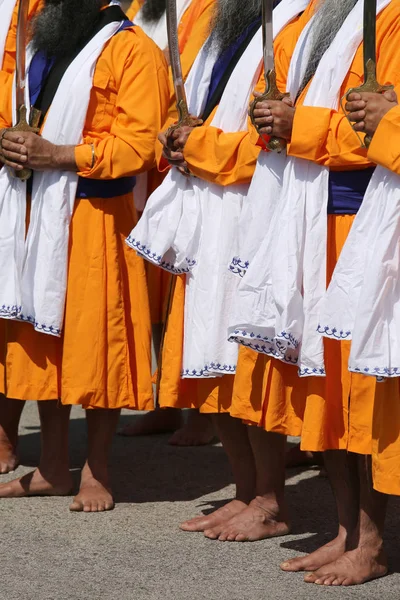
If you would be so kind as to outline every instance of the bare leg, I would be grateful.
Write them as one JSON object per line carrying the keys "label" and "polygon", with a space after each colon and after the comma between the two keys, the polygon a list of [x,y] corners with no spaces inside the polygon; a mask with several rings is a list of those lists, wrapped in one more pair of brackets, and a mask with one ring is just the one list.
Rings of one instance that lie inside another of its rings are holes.
{"label": "bare leg", "polygon": [[20,400],[8,399],[4,395],[0,395],[0,474],[6,474],[15,470],[18,465],[17,449],[18,439],[18,430],[20,418],[24,407],[25,402]]}
{"label": "bare leg", "polygon": [[83,469],[79,494],[75,497],[70,509],[71,511],[96,512],[101,512],[114,509],[114,502],[109,481],[108,463],[113,437],[117,427],[120,411],[113,409],[95,409],[86,411],[88,434],[88,457]]}
{"label": "bare leg", "polygon": [[221,541],[234,541],[239,542],[254,541],[284,535],[289,532],[289,521],[284,497],[285,479],[285,463],[286,437],[277,433],[267,432],[258,427],[250,426],[247,430],[255,462],[257,475],[256,484],[256,495],[247,508],[226,523],[218,538]]}
{"label": "bare leg", "polygon": [[68,495],[72,487],[72,479],[69,471],[68,438],[70,407],[61,405],[58,401],[42,401],[38,403],[41,423],[41,438],[42,446],[39,466],[35,471],[8,483],[0,484],[0,497],[5,498],[40,495],[55,496]]}
{"label": "bare leg", "polygon": [[210,416],[206,414],[202,414],[196,409],[192,409],[187,411],[186,412],[186,421],[180,429],[178,429],[170,439],[168,443],[175,446],[200,446],[209,444],[215,439],[215,433],[212,421]]}
{"label": "bare leg", "polygon": [[157,407],[155,410],[136,417],[131,422],[117,432],[119,435],[129,437],[153,435],[174,432],[180,428],[182,424],[182,413],[179,409],[169,408],[162,409]]}
{"label": "bare leg", "polygon": [[357,528],[359,512],[359,488],[357,459],[356,455],[349,454],[345,451],[333,450],[324,453],[326,467],[336,502],[339,522],[339,530],[336,538],[309,555],[290,560],[281,564],[282,571],[314,571],[344,555],[348,543],[353,540]]}
{"label": "bare leg", "polygon": [[307,582],[330,586],[342,586],[358,585],[383,576],[387,574],[387,561],[383,546],[383,536],[388,497],[373,490],[370,463],[370,458],[366,456],[358,456],[360,488],[360,513],[356,539],[356,544],[354,548],[350,548],[338,559],[325,565],[320,569],[306,578]]}
{"label": "bare leg", "polygon": [[256,479],[256,473],[253,455],[247,432],[247,428],[240,419],[235,419],[226,414],[213,415],[214,425],[230,462],[236,486],[236,498],[210,515],[195,518],[182,524],[181,528],[186,531],[204,531],[206,536],[216,540],[220,532],[220,525],[245,508],[255,495]]}

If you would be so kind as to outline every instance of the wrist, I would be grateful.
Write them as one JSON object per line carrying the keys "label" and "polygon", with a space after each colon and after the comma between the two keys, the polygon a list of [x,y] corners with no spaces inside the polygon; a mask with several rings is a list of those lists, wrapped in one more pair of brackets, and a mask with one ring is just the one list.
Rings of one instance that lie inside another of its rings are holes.
{"label": "wrist", "polygon": [[60,151],[61,147],[53,144],[50,157],[51,161],[51,168],[57,170],[60,166],[60,161],[61,163],[60,156]]}

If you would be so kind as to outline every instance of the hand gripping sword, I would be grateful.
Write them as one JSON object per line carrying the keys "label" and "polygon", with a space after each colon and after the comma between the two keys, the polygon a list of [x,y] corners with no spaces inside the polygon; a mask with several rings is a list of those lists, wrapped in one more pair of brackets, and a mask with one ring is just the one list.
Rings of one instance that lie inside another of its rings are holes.
{"label": "hand gripping sword", "polygon": [[[376,20],[377,0],[364,0],[363,35],[363,49],[364,71],[364,83],[360,86],[349,90],[341,101],[344,113],[344,102],[350,94],[355,93],[369,92],[374,93],[383,93],[394,88],[393,85],[384,86],[379,83],[377,79],[376,60]],[[366,135],[363,143],[359,137],[362,147],[368,148],[371,142],[371,137]]]}
{"label": "hand gripping sword", "polygon": [[[40,120],[41,112],[33,108],[30,110],[30,123],[28,123],[27,118],[28,109],[25,103],[26,77],[26,59],[27,33],[29,10],[29,0],[20,0],[18,12],[17,34],[16,47],[16,63],[15,82],[16,100],[17,124],[13,127],[8,129],[8,131],[17,132],[30,132],[39,133],[38,125]],[[23,170],[15,172],[15,176],[24,181],[30,178],[32,174],[32,169],[24,168]]]}
{"label": "hand gripping sword", "polygon": [[[179,46],[177,9],[176,0],[167,0],[166,7],[168,42],[171,67],[176,100],[176,105],[178,112],[178,122],[170,127],[166,134],[167,140],[169,140],[173,132],[180,127],[184,126],[195,127],[202,124],[202,120],[196,117],[192,116],[189,112],[182,71]],[[163,353],[167,326],[176,284],[176,275],[172,275],[169,287],[167,301],[166,309],[161,338],[158,362],[155,402],[157,407],[159,403],[159,397],[162,374]]]}
{"label": "hand gripping sword", "polygon": [[[274,0],[262,0],[262,26],[263,52],[264,72],[266,84],[266,89],[262,96],[258,97],[251,103],[249,113],[253,126],[257,129],[259,128],[255,122],[254,111],[257,107],[258,103],[268,100],[276,100],[280,101],[284,98],[290,95],[279,91],[277,86],[274,56],[273,21],[273,10]],[[260,134],[263,141],[267,149],[271,151],[282,152],[286,146],[286,141],[275,137],[270,138],[267,143],[262,134]]]}

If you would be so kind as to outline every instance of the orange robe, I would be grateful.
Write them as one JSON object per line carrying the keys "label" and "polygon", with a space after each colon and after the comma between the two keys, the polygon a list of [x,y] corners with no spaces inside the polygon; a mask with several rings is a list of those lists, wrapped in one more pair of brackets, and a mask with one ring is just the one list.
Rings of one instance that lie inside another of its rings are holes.
{"label": "orange robe", "polygon": [[[16,38],[18,14],[18,3],[17,3],[13,13],[11,22],[4,50],[3,64],[0,67],[0,90],[6,89],[8,78],[14,73],[16,56]],[[36,13],[42,2],[42,0],[30,0],[29,5],[29,20]]]}
{"label": "orange robe", "polygon": [[[125,239],[135,225],[136,219],[132,193],[112,199],[93,198],[76,201],[70,232],[69,262],[64,329],[62,339],[35,332],[29,324],[2,320],[0,324],[0,391],[11,398],[31,400],[48,400],[60,398],[64,404],[79,404],[85,407],[147,409],[153,408],[150,359],[150,320],[146,279],[143,261],[125,245]],[[109,179],[131,176],[149,169],[154,163],[154,147],[156,138],[167,112],[169,95],[167,67],[161,52],[139,28],[130,28],[115,35],[107,44],[97,62],[83,137],[83,143],[76,147],[75,157],[81,177],[97,179]],[[9,125],[9,115],[0,115],[0,127]],[[92,167],[92,143],[95,149],[95,162]]]}
{"label": "orange robe", "polygon": [[[263,379],[269,386],[268,373],[265,369],[265,359],[249,349],[241,349],[236,376],[226,375],[222,377],[199,380],[180,378],[182,360],[184,319],[185,277],[177,277],[176,284],[168,324],[163,354],[163,371],[160,390],[160,406],[200,408],[201,412],[213,413],[227,412],[248,422],[259,423],[263,405]],[[203,126],[193,130],[186,144],[184,154],[192,174],[207,181],[225,186],[237,183],[249,183],[253,175],[260,150],[253,140],[253,129],[249,119],[247,131],[227,133],[211,126],[216,109]],[[287,43],[294,44],[292,32],[295,22],[286,27],[275,42],[275,52],[278,57]],[[286,87],[287,68],[278,71],[278,85],[283,91]],[[157,157],[160,161],[160,168],[166,167],[161,158],[161,146],[157,144]],[[265,82],[262,76],[257,86],[257,90],[265,90]],[[294,378],[288,365],[278,365],[284,371],[288,370],[290,377]],[[171,116],[164,129],[173,121]]]}
{"label": "orange robe", "polygon": [[130,6],[130,7],[126,13],[128,18],[132,21],[134,20],[137,14],[143,5],[145,0],[133,0],[133,1]]}
{"label": "orange robe", "polygon": [[[178,30],[183,78],[186,80],[194,62],[209,33],[209,26],[214,6],[216,0],[194,0],[182,17]],[[147,270],[152,323],[157,324],[164,320],[165,302],[168,293],[170,282],[170,274],[148,263]],[[169,71],[170,85],[170,94],[168,118],[174,123],[178,118],[172,73],[171,67]],[[147,192],[149,196],[163,181],[165,174],[154,169],[148,175]],[[139,9],[134,1],[130,9]]]}
{"label": "orange robe", "polygon": [[[374,408],[373,427],[372,459],[374,487],[382,493],[400,495],[400,382],[398,378],[393,378],[377,384]],[[368,154],[370,160],[400,175],[400,153],[399,149],[400,129],[400,107],[396,106],[382,119],[372,139]],[[396,89],[398,95],[400,90]]]}
{"label": "orange robe", "polygon": [[[374,378],[348,372],[348,361],[350,342],[325,341],[326,378],[307,378],[306,401],[302,431],[302,447],[307,450],[320,451],[332,449],[341,449],[362,454],[371,453],[372,435],[372,420],[376,382]],[[350,170],[367,168],[372,164],[341,110],[336,111],[328,109],[302,106],[306,92],[304,90],[296,109],[291,143],[288,148],[289,154],[326,166],[333,170]],[[400,59],[400,6],[392,2],[377,18],[377,39],[378,79],[383,82],[399,83],[399,76],[397,66]],[[329,280],[354,218],[350,215],[338,216],[328,215],[327,271]],[[363,49],[360,45],[341,89],[342,96],[348,89],[359,85],[363,80]]]}

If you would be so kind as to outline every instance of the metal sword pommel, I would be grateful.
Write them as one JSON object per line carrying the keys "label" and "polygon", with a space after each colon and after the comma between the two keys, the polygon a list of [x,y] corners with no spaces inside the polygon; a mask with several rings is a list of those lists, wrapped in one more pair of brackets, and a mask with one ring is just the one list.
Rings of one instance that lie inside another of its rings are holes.
{"label": "metal sword pommel", "polygon": [[285,150],[287,144],[285,140],[279,138],[273,137],[267,140],[259,130],[259,128],[255,121],[254,111],[259,103],[270,100],[273,101],[282,101],[285,97],[289,97],[289,93],[283,93],[278,89],[276,81],[276,73],[275,69],[271,69],[265,74],[266,82],[266,88],[264,93],[259,97],[254,99],[250,105],[249,114],[253,125],[258,132],[267,150],[280,153]]}

